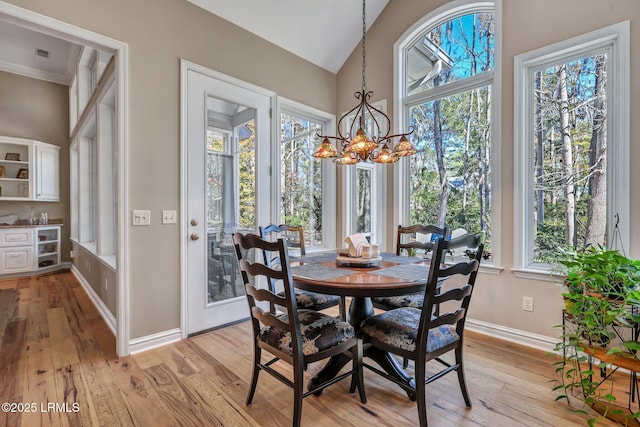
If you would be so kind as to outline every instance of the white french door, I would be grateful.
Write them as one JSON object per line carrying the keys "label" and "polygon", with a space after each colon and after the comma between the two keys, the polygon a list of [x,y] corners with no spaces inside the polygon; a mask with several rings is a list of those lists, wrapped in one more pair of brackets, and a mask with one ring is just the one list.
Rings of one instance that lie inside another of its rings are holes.
{"label": "white french door", "polygon": [[255,232],[258,224],[268,223],[270,209],[269,162],[270,120],[269,115],[271,100],[269,94],[234,79],[183,61],[183,127],[182,191],[183,305],[183,322],[186,333],[191,334],[249,317],[248,308],[232,242],[232,234],[236,232]]}

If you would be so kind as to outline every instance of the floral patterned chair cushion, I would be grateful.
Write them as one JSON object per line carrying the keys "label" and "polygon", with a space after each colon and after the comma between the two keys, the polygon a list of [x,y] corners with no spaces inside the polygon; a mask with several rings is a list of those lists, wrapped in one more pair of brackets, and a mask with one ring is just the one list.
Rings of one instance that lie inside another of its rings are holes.
{"label": "floral patterned chair cushion", "polygon": [[424,292],[423,292],[413,294],[397,296],[381,297],[376,297],[372,298],[373,302],[389,307],[394,308],[411,307],[421,309],[423,305],[424,296]]}
{"label": "floral patterned chair cushion", "polygon": [[[299,310],[298,313],[302,337],[303,354],[306,356],[312,355],[340,344],[354,337],[355,331],[351,325],[337,318],[312,310]],[[291,343],[291,334],[275,327],[268,326],[261,329],[258,338],[262,341],[288,354],[293,354]],[[288,315],[284,314],[279,316],[284,322],[288,321]]]}
{"label": "floral patterned chair cushion", "polygon": [[340,302],[340,297],[335,295],[330,295],[306,291],[297,289],[296,292],[296,299],[297,305],[299,309],[317,309],[317,307],[326,307],[334,305],[338,305]]}
{"label": "floral patterned chair cushion", "polygon": [[[385,312],[367,319],[361,324],[360,331],[364,334],[372,339],[387,345],[409,351],[415,351],[417,334],[421,312],[421,310],[409,307],[405,307]],[[454,325],[442,325],[429,331],[429,335],[427,341],[427,352],[432,352],[440,348],[459,340],[460,338],[456,332]]]}

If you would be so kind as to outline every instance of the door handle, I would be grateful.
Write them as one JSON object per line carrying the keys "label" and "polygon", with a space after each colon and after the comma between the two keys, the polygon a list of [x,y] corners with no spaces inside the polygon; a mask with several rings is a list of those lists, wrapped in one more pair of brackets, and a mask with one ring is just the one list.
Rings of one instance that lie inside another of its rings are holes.
{"label": "door handle", "polygon": [[196,220],[195,218],[191,220],[190,223],[193,226],[197,226],[198,224],[197,218]]}
{"label": "door handle", "polygon": [[196,241],[194,240],[199,240],[199,238],[200,238],[198,234],[194,233],[193,232],[190,236],[191,240]]}

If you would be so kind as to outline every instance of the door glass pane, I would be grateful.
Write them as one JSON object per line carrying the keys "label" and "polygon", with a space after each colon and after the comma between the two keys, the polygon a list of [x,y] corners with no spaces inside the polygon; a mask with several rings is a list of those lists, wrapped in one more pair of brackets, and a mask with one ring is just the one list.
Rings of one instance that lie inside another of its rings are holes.
{"label": "door glass pane", "polygon": [[207,276],[208,304],[245,295],[232,242],[232,232],[255,232],[255,208],[256,204],[255,189],[255,110],[236,104],[210,97],[207,104],[208,116],[206,161],[206,210],[208,238],[207,243]]}

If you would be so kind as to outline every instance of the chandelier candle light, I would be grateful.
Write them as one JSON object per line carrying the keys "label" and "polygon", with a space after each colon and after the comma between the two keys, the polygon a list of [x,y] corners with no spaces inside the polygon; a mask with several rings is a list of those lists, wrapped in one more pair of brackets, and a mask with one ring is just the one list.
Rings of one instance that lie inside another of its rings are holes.
{"label": "chandelier candle light", "polygon": [[[413,131],[412,127],[407,133],[390,135],[391,120],[383,111],[372,106],[369,101],[373,95],[373,91],[367,91],[365,78],[366,58],[365,46],[366,24],[365,19],[366,1],[363,0],[362,13],[362,84],[361,91],[354,93],[355,98],[359,100],[359,104],[342,116],[338,123],[338,136],[317,135],[323,140],[312,155],[317,158],[334,158],[334,162],[340,164],[353,164],[363,161],[372,161],[378,163],[394,163],[402,157],[415,154],[416,150],[407,138]],[[345,136],[342,132],[342,124],[345,119],[353,115],[353,120]],[[365,116],[370,117],[372,124],[372,134],[368,135],[365,131]],[[386,121],[386,132],[381,128],[379,120]],[[399,137],[398,143],[391,149],[393,139]],[[336,147],[331,143],[330,139],[336,139]],[[358,130],[353,134],[357,124]]]}

